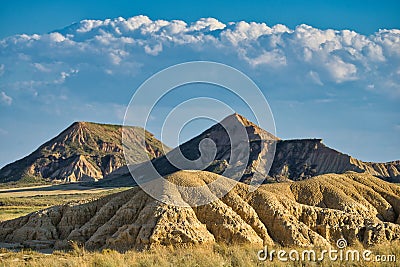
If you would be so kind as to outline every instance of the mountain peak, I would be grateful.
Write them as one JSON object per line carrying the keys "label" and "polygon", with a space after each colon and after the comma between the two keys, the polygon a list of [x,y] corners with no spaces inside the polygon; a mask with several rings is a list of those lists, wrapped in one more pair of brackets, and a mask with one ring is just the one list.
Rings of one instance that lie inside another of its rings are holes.
{"label": "mountain peak", "polygon": [[[79,121],[73,123],[57,136],[42,145],[35,151],[21,160],[9,164],[0,170],[0,182],[17,181],[25,177],[36,180],[39,179],[69,181],[101,179],[116,169],[126,165],[121,138],[122,130],[123,126]],[[138,136],[139,127],[130,127],[132,140],[127,146],[139,151],[145,149],[148,154],[152,159],[163,154],[162,144],[151,133],[146,132],[146,141],[145,148]],[[148,158],[138,152],[138,155],[134,155],[131,160],[137,163],[141,163]]]}
{"label": "mountain peak", "polygon": [[244,126],[245,127],[250,141],[253,140],[280,140],[279,138],[275,136],[271,133],[261,128],[256,124],[252,122],[243,116],[237,113],[234,113],[224,118],[219,124],[223,126],[224,127],[233,127],[239,123],[239,124]]}
{"label": "mountain peak", "polygon": [[[162,156],[153,160],[152,164],[159,174],[163,176],[173,173],[179,170],[202,170],[202,169],[220,174],[223,173],[231,178],[243,180],[252,178],[255,173],[266,176],[270,165],[272,165],[272,157],[276,141],[280,140],[272,134],[261,128],[238,113],[235,113],[228,116],[202,133],[169,152],[169,157]],[[144,177],[148,170],[147,166],[143,166],[136,168],[134,176],[139,177]],[[203,140],[212,140],[214,148],[207,150],[205,149],[201,150]],[[169,160],[178,163],[185,162],[178,167]],[[182,161],[182,156],[186,159]]]}
{"label": "mountain peak", "polygon": [[224,118],[221,122],[221,124],[228,124],[226,125],[232,124],[232,121],[237,121],[239,122],[246,127],[252,126],[254,127],[258,127],[257,125],[250,121],[248,119],[241,115],[237,113],[234,113]]}

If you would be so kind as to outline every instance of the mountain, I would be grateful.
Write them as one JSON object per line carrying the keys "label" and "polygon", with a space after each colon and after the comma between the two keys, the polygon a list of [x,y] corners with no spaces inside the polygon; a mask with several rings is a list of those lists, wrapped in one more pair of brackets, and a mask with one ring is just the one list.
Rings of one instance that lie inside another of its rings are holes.
{"label": "mountain", "polygon": [[[156,177],[152,165],[162,177],[180,170],[200,170],[204,169],[211,172],[222,174],[227,177],[239,180],[243,182],[247,182],[255,176],[263,178],[269,174],[265,171],[272,165],[273,155],[273,151],[279,138],[262,129],[239,114],[235,113],[227,117],[199,135],[176,148],[172,150],[166,155],[156,158],[150,162],[142,164],[132,169],[135,177]],[[187,163],[185,159],[191,160]],[[125,177],[130,175],[125,173]]]}
{"label": "mountain", "polygon": [[[149,196],[137,185],[131,189],[86,203],[72,203],[53,207],[8,221],[0,222],[0,241],[24,247],[66,249],[71,239],[83,245],[88,249],[100,249],[109,248],[123,251],[131,248],[144,249],[160,245],[168,245],[183,246],[193,244],[208,244],[216,242],[230,244],[244,244],[249,243],[259,245],[297,247],[325,247],[336,244],[338,238],[345,238],[349,244],[361,243],[369,245],[400,239],[400,187],[382,180],[366,173],[347,172],[343,174],[328,174],[297,182],[287,182],[261,185],[256,191],[249,190],[249,185],[238,182],[227,195],[210,203],[195,207],[180,207],[165,204]],[[216,174],[204,171],[180,171],[165,177],[168,181],[185,187],[205,185],[211,192],[224,191],[235,181]],[[200,190],[197,195],[188,195],[170,187],[165,187],[164,196],[174,197],[180,202],[189,204],[196,198],[210,192]],[[219,183],[210,183],[220,178]]]}
{"label": "mountain", "polygon": [[[160,174],[164,176],[180,170],[205,170],[250,183],[253,178],[271,181],[300,180],[327,173],[343,173],[347,171],[365,172],[391,182],[400,182],[400,161],[381,163],[364,162],[325,146],[320,139],[281,140],[270,133],[262,129],[242,116],[234,113],[197,136],[169,152],[168,157],[163,155],[161,142],[150,133],[146,131],[146,151],[151,159],[151,163]],[[133,185],[134,183],[126,166],[121,143],[121,126],[91,123],[87,122],[78,122],[73,124],[59,135],[41,146],[29,156],[8,165],[0,170],[0,182],[17,181],[21,180],[26,181],[41,179],[66,182],[73,181],[91,181],[102,180],[96,185],[100,186]],[[139,164],[145,161],[147,157],[135,151],[143,151],[143,147],[138,137],[138,132],[142,128],[130,127],[130,138],[132,142],[128,146],[133,165],[129,167],[135,171],[137,177],[142,176],[154,177],[150,163]],[[194,161],[193,163],[185,161],[182,155],[186,158]],[[244,157],[248,154],[249,158]],[[275,158],[273,153],[275,149]]]}
{"label": "mountain", "polygon": [[[75,122],[69,127],[57,136],[39,147],[38,149],[29,155],[13,163],[7,165],[0,170],[0,182],[19,181],[46,180],[67,182],[80,181],[91,181],[101,179],[120,167],[125,165],[125,159],[123,153],[121,138],[122,130],[121,126],[84,122]],[[154,158],[163,154],[162,145],[151,133],[146,132],[146,150],[150,158]],[[138,131],[144,130],[137,127],[126,127],[127,131],[130,135],[132,141],[128,145],[133,148],[138,149],[144,149],[138,137]],[[139,153],[133,156],[132,162],[140,163],[146,160],[145,156]]]}
{"label": "mountain", "polygon": [[[242,116],[236,113],[227,117],[207,130],[164,155],[138,167],[132,168],[135,177],[155,177],[152,166],[163,176],[173,173],[179,170],[198,170],[202,169],[236,179],[249,184],[252,178],[260,178],[269,181],[301,180],[322,174],[333,173],[345,173],[346,171],[365,172],[391,182],[400,182],[400,161],[381,163],[364,162],[330,148],[323,144],[321,139],[311,139],[281,140],[270,133],[262,129]],[[120,180],[120,184],[134,184],[127,167],[110,174],[113,183]],[[241,128],[245,129],[249,142],[249,159],[240,158],[240,154],[245,154],[243,144],[247,144],[247,140],[242,140],[236,130]],[[183,162],[181,154],[191,160],[196,160],[195,164],[181,164],[180,168],[171,163],[171,159],[175,163]],[[205,141],[211,139],[216,146],[200,151]],[[230,136],[235,139],[231,150]],[[205,161],[197,160],[202,157]],[[235,156],[231,161],[231,155]],[[239,171],[244,169],[243,174]],[[100,183],[105,183],[107,179]],[[228,132],[233,133],[229,136]],[[275,148],[275,157],[273,153]]]}

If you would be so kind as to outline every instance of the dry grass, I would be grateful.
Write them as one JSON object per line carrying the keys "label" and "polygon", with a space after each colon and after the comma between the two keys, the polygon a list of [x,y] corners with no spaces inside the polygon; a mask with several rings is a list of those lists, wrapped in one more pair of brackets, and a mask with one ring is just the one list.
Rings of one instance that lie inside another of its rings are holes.
{"label": "dry grass", "polygon": [[12,193],[0,193],[0,221],[8,220],[23,216],[36,211],[47,208],[51,206],[64,204],[70,202],[94,200],[104,196],[122,191],[129,188],[116,188],[114,189],[106,189],[108,190],[101,189],[88,192],[76,193],[76,190],[63,190],[62,192],[55,190],[49,194],[44,194],[40,191],[32,191],[24,193],[25,192],[20,192],[13,194],[18,196],[12,196]]}
{"label": "dry grass", "polygon": [[[248,245],[240,245],[231,246],[215,244],[217,245],[183,248],[161,247],[147,251],[139,252],[131,250],[124,253],[120,253],[116,251],[107,249],[100,252],[89,252],[75,245],[73,250],[69,252],[56,251],[49,255],[31,251],[11,252],[4,250],[0,251],[0,266],[83,266],[155,266],[159,267],[164,266],[255,266],[320,266],[324,267],[335,266],[398,266],[398,263],[394,262],[380,264],[375,262],[332,262],[327,259],[321,262],[302,262],[304,261],[281,263],[276,258],[273,262],[265,261],[263,262],[258,260],[256,252],[262,248]],[[374,253],[385,254],[385,255],[392,254],[400,257],[400,242],[376,246],[371,249]]]}

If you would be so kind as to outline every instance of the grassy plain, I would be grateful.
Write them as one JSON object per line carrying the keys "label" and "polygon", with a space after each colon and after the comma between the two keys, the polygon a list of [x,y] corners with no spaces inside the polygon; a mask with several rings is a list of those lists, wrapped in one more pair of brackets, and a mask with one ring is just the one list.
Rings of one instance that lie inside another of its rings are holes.
{"label": "grassy plain", "polygon": [[40,185],[31,187],[15,188],[0,188],[0,221],[8,220],[34,212],[51,206],[64,204],[69,202],[86,201],[98,198],[127,189],[128,188],[97,188],[83,187],[77,184],[67,184],[63,185]]}

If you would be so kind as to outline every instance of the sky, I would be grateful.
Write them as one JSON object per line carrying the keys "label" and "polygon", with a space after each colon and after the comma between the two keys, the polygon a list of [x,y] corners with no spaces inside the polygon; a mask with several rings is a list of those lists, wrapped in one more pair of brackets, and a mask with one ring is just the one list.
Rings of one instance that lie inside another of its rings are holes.
{"label": "sky", "polygon": [[[268,101],[275,119],[276,133],[281,139],[306,138],[322,138],[327,145],[365,161],[388,161],[400,159],[398,148],[400,144],[400,20],[397,12],[400,8],[400,1],[306,1],[173,1],[119,1],[113,4],[109,1],[0,1],[0,167],[26,155],[76,121],[90,121],[120,124],[132,94],[147,78],[166,67],[191,60],[208,60],[227,64],[240,70],[256,82]],[[158,136],[164,114],[179,102],[195,96],[206,96],[233,103],[239,111],[243,110],[238,102],[219,88],[211,86],[183,86],[161,102],[149,129]],[[203,122],[184,129],[179,140],[183,142],[209,125]],[[165,140],[170,145],[175,145],[172,140]]]}

